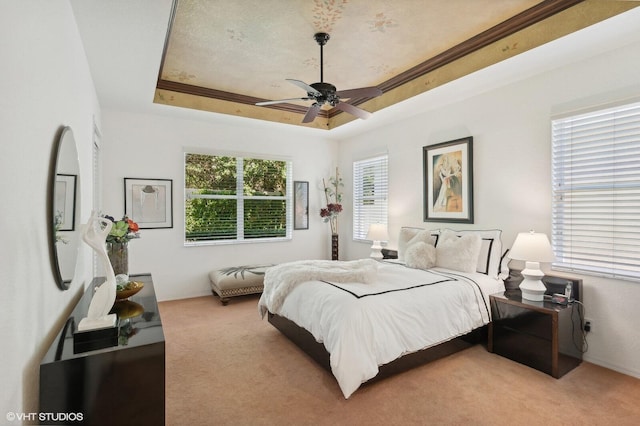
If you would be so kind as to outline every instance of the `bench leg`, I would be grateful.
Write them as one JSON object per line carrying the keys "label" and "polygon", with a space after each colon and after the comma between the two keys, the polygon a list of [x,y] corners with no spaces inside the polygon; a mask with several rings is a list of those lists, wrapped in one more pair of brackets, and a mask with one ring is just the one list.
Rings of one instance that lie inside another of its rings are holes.
{"label": "bench leg", "polygon": [[230,299],[225,297],[219,296],[213,289],[211,290],[213,295],[220,298],[220,301],[223,306],[225,306],[228,304],[229,300]]}

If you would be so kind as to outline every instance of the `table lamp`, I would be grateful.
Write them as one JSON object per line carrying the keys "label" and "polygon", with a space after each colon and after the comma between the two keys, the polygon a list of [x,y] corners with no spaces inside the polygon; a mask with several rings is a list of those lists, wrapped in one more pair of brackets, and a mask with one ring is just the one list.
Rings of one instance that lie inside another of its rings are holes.
{"label": "table lamp", "polygon": [[552,262],[555,258],[549,241],[545,233],[529,232],[523,232],[518,234],[508,255],[511,259],[525,261],[525,268],[520,272],[524,278],[522,282],[519,286],[522,292],[522,298],[533,301],[543,301],[546,287],[541,280],[545,275],[540,268],[540,262]]}
{"label": "table lamp", "polygon": [[367,239],[372,241],[371,252],[370,257],[377,259],[382,259],[383,257],[381,250],[382,249],[381,244],[382,241],[388,241],[388,233],[387,226],[388,225],[384,224],[377,223],[369,225],[368,233],[367,234]]}

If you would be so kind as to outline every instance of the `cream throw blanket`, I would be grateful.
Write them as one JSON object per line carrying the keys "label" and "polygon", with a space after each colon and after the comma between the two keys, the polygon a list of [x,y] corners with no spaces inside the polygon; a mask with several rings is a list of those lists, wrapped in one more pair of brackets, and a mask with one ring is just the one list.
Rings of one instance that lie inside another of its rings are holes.
{"label": "cream throw blanket", "polygon": [[364,259],[353,261],[305,260],[285,263],[274,266],[268,269],[265,275],[263,292],[259,302],[259,311],[263,319],[268,310],[274,313],[279,311],[288,293],[300,283],[308,281],[325,281],[343,283],[353,282],[364,283],[370,283],[377,275],[378,262],[372,259]]}

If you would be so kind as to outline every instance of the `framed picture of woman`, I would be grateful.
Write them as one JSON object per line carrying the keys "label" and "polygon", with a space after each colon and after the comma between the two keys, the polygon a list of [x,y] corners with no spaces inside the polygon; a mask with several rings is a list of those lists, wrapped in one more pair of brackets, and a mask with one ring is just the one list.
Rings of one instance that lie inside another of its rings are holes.
{"label": "framed picture of woman", "polygon": [[424,193],[424,221],[468,223],[473,223],[473,160],[472,151],[473,137],[469,136],[464,138],[423,147]]}

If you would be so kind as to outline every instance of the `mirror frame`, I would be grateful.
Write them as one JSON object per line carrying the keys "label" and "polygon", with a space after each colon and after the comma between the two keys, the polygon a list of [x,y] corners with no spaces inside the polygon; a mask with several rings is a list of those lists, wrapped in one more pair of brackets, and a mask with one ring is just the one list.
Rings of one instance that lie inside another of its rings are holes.
{"label": "mirror frame", "polygon": [[[70,280],[65,280],[62,276],[56,243],[56,234],[54,222],[55,218],[55,190],[59,157],[65,139],[69,134],[72,139],[76,158],[75,159],[79,170],[79,161],[77,145],[71,127],[67,126],[63,126],[58,130],[51,157],[49,179],[47,191],[47,231],[49,235],[49,247],[52,271],[57,285],[62,290],[68,290],[73,280],[73,275]],[[80,194],[80,180],[78,175],[75,185],[74,206],[73,218],[75,231],[80,229],[78,229]],[[74,271],[74,276],[77,266],[79,254],[78,249],[75,254]]]}

